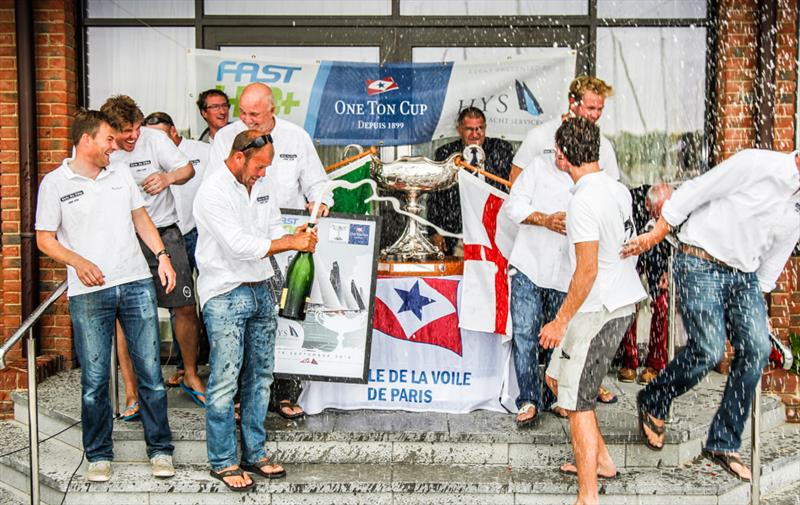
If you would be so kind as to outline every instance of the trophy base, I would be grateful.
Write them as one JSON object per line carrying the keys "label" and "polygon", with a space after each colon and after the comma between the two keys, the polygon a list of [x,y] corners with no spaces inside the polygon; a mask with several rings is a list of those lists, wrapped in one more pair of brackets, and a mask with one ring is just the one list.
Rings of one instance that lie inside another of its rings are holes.
{"label": "trophy base", "polygon": [[378,275],[382,276],[401,277],[426,277],[463,275],[463,258],[451,256],[447,256],[442,259],[436,259],[417,261],[403,261],[397,260],[391,257],[379,260],[378,267]]}

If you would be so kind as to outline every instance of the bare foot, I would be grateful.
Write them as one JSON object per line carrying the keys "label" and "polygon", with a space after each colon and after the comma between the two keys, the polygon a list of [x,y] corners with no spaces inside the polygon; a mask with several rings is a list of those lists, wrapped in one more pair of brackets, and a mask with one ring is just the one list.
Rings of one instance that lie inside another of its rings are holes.
{"label": "bare foot", "polygon": [[[226,476],[222,480],[227,483],[230,487],[241,488],[246,487],[251,485],[253,481],[249,473],[243,472],[241,476],[235,475]],[[239,469],[239,465],[232,465],[221,470],[216,473],[222,473],[226,471]]]}
{"label": "bare foot", "polygon": [[[603,478],[609,479],[617,477],[617,471],[615,466],[602,465],[601,467],[599,464],[597,471],[598,477]],[[562,465],[559,469],[562,473],[571,474],[577,475],[577,468],[574,463],[569,462]]]}
{"label": "bare foot", "polygon": [[516,418],[516,423],[519,425],[524,425],[534,420],[537,414],[537,411],[535,406],[531,404],[527,404],[518,414]]}
{"label": "bare foot", "polygon": [[[642,428],[649,444],[656,448],[663,448],[665,441],[665,421],[658,419],[647,413],[642,414],[650,421],[642,423]],[[654,431],[649,425],[651,422],[659,431]]]}
{"label": "bare foot", "polygon": [[166,385],[169,387],[176,387],[180,384],[183,379],[184,375],[184,370],[178,370],[171,376],[166,380]]}
{"label": "bare foot", "polygon": [[[192,375],[185,373],[183,377],[183,384],[188,387],[198,392],[205,393],[206,389],[200,378],[196,375]],[[205,395],[197,395],[198,399],[205,403]]]}

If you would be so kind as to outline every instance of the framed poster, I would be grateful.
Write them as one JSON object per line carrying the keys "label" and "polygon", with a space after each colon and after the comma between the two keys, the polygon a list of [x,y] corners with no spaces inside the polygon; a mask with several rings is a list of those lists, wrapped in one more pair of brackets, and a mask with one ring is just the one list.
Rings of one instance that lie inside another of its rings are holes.
{"label": "framed poster", "polygon": [[[314,256],[314,280],[304,322],[279,318],[275,350],[275,376],[320,381],[366,383],[369,368],[377,271],[377,258],[380,240],[380,218],[376,216],[331,213],[328,217],[321,218],[317,224],[318,242]],[[281,209],[284,226],[289,234],[310,220],[309,213],[302,211]],[[279,293],[289,264],[295,253],[287,252],[274,256],[282,274],[274,277],[273,291]]]}

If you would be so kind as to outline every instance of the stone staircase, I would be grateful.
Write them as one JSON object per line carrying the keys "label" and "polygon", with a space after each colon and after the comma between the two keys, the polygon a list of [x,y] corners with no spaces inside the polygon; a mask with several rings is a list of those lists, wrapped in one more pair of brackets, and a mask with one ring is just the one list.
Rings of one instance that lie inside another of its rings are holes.
{"label": "stone staircase", "polygon": [[[331,411],[294,422],[270,415],[267,421],[269,437],[268,447],[287,468],[288,478],[270,481],[257,478],[255,492],[234,494],[207,474],[204,413],[176,388],[168,393],[178,476],[163,482],[150,477],[140,424],[116,421],[114,433],[115,460],[113,480],[104,484],[89,484],[82,479],[86,464],[81,451],[79,370],[70,370],[48,380],[40,386],[40,428],[44,442],[40,443],[42,496],[44,503],[89,505],[248,504],[573,504],[577,488],[576,478],[557,473],[557,466],[571,458],[568,422],[545,413],[534,428],[518,431],[511,415],[480,411],[465,415],[376,411]],[[601,481],[601,504],[712,504],[729,505],[749,503],[749,486],[734,479],[698,456],[711,416],[719,399],[724,376],[714,375],[675,403],[676,422],[669,427],[666,448],[660,452],[649,451],[639,441],[634,404],[639,386],[607,380],[605,385],[618,392],[620,402],[597,409],[600,425],[621,474],[617,479]],[[800,483],[800,426],[784,424],[782,406],[777,399],[766,396],[762,399],[762,495],[779,500],[783,489]],[[23,504],[28,487],[27,400],[25,394],[15,394],[15,420],[2,423],[0,446],[0,504]]]}

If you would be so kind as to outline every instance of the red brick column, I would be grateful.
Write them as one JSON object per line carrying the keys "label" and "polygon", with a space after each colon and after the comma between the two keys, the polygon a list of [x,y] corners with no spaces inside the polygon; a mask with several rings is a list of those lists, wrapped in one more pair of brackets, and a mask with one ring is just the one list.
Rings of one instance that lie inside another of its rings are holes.
{"label": "red brick column", "polygon": [[[754,89],[756,73],[757,19],[757,2],[753,0],[721,0],[720,5],[720,22],[717,85],[718,100],[716,104],[718,118],[716,151],[719,159],[724,159],[743,149],[755,146],[754,105]],[[774,111],[774,149],[782,151],[794,150],[797,82],[797,59],[798,27],[797,1],[781,0],[777,16],[776,66],[776,91]],[[788,345],[789,333],[800,333],[800,258],[794,257],[789,260],[776,288],[771,295],[770,319],[776,335]],[[797,412],[800,401],[800,387],[796,374],[771,369],[766,372],[762,383],[764,390],[779,394],[787,405],[787,414],[790,419],[800,421]]]}
{"label": "red brick column", "polygon": [[[35,0],[34,9],[36,60],[36,84],[39,179],[56,166],[69,154],[69,120],[77,105],[76,6],[73,0]],[[4,341],[21,325],[20,230],[20,208],[17,82],[15,21],[15,0],[0,0],[0,219],[2,223],[2,235],[0,277],[0,341]],[[50,313],[41,320],[40,348],[45,357],[37,359],[40,369],[48,373],[56,371],[66,359],[66,366],[71,366],[73,358],[70,321],[67,312],[66,299],[62,298]],[[19,363],[0,373],[0,416],[11,408],[9,391],[24,386],[26,377]],[[41,258],[40,263],[40,290],[42,301],[65,279],[65,270],[47,258]],[[21,358],[20,346],[11,353],[11,358]]]}

